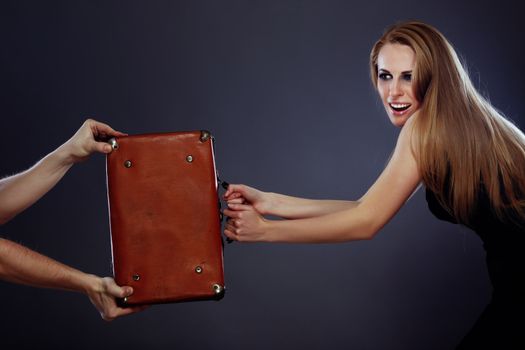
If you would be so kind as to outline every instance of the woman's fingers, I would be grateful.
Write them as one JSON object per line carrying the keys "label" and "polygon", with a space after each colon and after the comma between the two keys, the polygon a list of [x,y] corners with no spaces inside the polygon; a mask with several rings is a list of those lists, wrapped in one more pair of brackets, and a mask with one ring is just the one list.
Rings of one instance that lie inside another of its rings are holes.
{"label": "woman's fingers", "polygon": [[226,209],[223,211],[224,215],[225,215],[230,218],[239,218],[239,216],[240,212],[235,210],[227,209]]}
{"label": "woman's fingers", "polygon": [[240,196],[241,195],[239,190],[241,187],[241,185],[235,184],[229,184],[228,188],[225,193],[224,196],[226,198],[230,196],[235,193]]}
{"label": "woman's fingers", "polygon": [[229,204],[233,203],[234,204],[244,204],[245,200],[243,197],[238,197],[240,198],[229,199],[227,203]]}
{"label": "woman's fingers", "polygon": [[228,188],[229,189],[227,190],[231,192],[227,192],[224,194],[224,199],[229,201],[230,200],[242,197],[243,196],[241,192],[236,191],[232,190],[230,191],[230,190],[232,186],[231,184]]}
{"label": "woman's fingers", "polygon": [[224,233],[226,236],[228,238],[235,241],[238,241],[238,239],[237,235],[233,232],[229,230],[225,229],[224,232]]}
{"label": "woman's fingers", "polygon": [[252,211],[254,210],[253,206],[245,204],[236,203],[232,203],[228,202],[228,207],[234,211]]}

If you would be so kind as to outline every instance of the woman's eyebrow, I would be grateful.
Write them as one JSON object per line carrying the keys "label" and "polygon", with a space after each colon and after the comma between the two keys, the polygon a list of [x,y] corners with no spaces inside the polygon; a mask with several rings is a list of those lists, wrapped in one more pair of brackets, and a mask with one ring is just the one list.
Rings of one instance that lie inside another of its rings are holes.
{"label": "woman's eyebrow", "polygon": [[[378,69],[378,72],[386,73],[391,74],[391,72],[386,69],[382,68]],[[413,71],[412,70],[409,70],[401,72],[402,75],[411,74],[412,74]]]}

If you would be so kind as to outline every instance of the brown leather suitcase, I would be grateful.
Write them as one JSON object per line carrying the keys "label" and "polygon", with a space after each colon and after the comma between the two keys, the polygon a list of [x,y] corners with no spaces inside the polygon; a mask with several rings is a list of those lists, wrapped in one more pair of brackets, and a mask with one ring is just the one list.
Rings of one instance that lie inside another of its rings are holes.
{"label": "brown leather suitcase", "polygon": [[113,265],[116,284],[132,286],[135,292],[123,301],[128,305],[161,303],[207,299],[220,299],[224,294],[223,247],[220,229],[220,207],[218,193],[218,183],[213,150],[213,139],[209,132],[202,131],[135,135],[110,139],[113,150],[107,157],[106,167]]}

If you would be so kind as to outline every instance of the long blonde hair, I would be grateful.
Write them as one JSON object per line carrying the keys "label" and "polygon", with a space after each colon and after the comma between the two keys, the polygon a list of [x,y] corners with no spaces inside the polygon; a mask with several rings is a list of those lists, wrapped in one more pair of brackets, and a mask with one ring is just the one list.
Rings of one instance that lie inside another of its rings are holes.
{"label": "long blonde hair", "polygon": [[525,138],[521,131],[492,106],[474,87],[466,71],[452,46],[440,32],[431,26],[420,22],[411,21],[397,24],[387,29],[383,35],[374,45],[370,55],[371,78],[377,89],[377,60],[379,52],[385,44],[394,43],[410,46],[415,53],[416,63],[412,76],[415,96],[421,104],[418,114],[414,121],[413,148],[424,185],[435,193],[439,201],[460,223],[469,225],[480,189],[484,190],[490,199],[493,210],[500,219],[525,218]]}

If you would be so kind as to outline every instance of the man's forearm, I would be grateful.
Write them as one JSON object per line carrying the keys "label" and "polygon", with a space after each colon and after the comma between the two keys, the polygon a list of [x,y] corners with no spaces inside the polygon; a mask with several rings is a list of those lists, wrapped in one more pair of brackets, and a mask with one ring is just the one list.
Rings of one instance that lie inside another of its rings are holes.
{"label": "man's forearm", "polygon": [[60,289],[85,292],[91,287],[97,278],[96,276],[90,275],[63,264],[16,243],[5,239],[0,239],[0,279],[16,283],[39,287]]}
{"label": "man's forearm", "polygon": [[52,188],[53,188],[69,169],[73,163],[68,160],[66,152],[60,147],[45,157],[28,170],[20,173],[0,180],[0,224],[4,224],[37,201]]}

